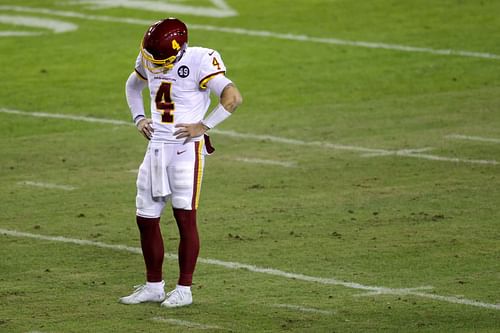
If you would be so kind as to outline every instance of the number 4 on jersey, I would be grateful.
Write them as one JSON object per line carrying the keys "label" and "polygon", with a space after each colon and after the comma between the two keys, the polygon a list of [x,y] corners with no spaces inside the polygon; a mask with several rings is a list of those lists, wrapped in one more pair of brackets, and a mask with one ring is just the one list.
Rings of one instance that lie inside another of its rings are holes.
{"label": "number 4 on jersey", "polygon": [[173,113],[175,109],[174,104],[171,99],[171,82],[162,82],[156,94],[155,101],[157,110],[162,113],[162,123],[173,123],[174,119]]}
{"label": "number 4 on jersey", "polygon": [[220,64],[215,57],[213,57],[212,64],[214,66],[219,70],[221,70]]}

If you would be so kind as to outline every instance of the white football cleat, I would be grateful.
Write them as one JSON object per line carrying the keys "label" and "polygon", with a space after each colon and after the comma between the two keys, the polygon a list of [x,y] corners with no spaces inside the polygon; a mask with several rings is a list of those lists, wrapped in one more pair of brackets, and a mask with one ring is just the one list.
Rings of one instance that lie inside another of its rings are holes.
{"label": "white football cleat", "polygon": [[169,308],[186,306],[192,304],[192,295],[191,291],[189,287],[181,287],[177,286],[177,287],[166,295],[166,299],[161,305],[161,306]]}
{"label": "white football cleat", "polygon": [[150,287],[146,284],[142,285],[134,286],[135,290],[131,295],[119,298],[119,302],[123,304],[136,304],[146,302],[162,302],[165,298],[165,293],[163,288],[159,289]]}

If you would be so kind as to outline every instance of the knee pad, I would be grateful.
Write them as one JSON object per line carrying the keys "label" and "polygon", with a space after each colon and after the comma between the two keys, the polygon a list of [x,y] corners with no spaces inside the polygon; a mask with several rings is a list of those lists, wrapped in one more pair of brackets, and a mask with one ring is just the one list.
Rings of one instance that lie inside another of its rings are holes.
{"label": "knee pad", "polygon": [[173,208],[187,210],[191,210],[191,198],[187,196],[172,196],[172,202],[171,200],[172,206]]}
{"label": "knee pad", "polygon": [[150,218],[156,218],[161,216],[166,203],[166,198],[154,198],[138,191],[136,198],[136,214],[143,217]]}

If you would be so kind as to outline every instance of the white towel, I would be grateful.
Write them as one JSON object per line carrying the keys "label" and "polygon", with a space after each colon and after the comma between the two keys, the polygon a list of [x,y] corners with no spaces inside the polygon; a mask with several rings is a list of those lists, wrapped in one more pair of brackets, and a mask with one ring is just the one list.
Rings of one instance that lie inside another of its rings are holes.
{"label": "white towel", "polygon": [[167,173],[167,167],[169,162],[168,157],[163,147],[164,143],[151,143],[150,149],[150,159],[152,192],[152,197],[163,197],[167,196],[171,194]]}

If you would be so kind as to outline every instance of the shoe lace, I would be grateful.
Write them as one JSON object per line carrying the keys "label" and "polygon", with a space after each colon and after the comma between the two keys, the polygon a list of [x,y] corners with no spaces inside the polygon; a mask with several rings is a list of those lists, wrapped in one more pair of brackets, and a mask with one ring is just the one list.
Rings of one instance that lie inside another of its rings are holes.
{"label": "shoe lace", "polygon": [[146,288],[146,284],[141,284],[143,285],[135,285],[134,288],[134,294],[138,293],[145,289]]}
{"label": "shoe lace", "polygon": [[183,297],[182,292],[181,292],[177,289],[175,289],[171,291],[166,295],[169,300],[175,300],[175,301],[183,299]]}
{"label": "shoe lace", "polygon": [[187,298],[189,293],[178,289],[177,288],[167,293],[166,298],[167,299],[169,303],[175,303],[180,302]]}

